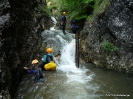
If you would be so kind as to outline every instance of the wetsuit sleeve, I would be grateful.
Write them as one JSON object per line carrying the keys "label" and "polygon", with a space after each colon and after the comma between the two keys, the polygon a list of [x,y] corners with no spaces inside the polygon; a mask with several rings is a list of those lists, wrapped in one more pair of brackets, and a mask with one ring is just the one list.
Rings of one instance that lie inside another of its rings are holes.
{"label": "wetsuit sleeve", "polygon": [[34,74],[37,70],[31,70],[30,69],[29,74]]}

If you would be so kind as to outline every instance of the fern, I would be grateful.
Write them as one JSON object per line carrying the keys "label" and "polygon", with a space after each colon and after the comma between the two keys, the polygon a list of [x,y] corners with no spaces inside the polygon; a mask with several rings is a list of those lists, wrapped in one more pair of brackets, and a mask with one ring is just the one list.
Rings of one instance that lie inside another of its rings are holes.
{"label": "fern", "polygon": [[115,47],[113,43],[108,42],[104,42],[102,45],[103,48],[111,52],[116,51],[120,50],[116,47]]}

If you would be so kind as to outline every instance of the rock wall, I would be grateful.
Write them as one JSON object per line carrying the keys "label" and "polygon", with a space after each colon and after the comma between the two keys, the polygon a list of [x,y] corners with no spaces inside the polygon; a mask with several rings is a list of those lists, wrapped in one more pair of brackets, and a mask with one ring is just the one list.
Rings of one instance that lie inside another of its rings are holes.
{"label": "rock wall", "polygon": [[[131,0],[112,0],[112,2],[109,8],[103,13],[97,16],[97,19],[93,22],[87,22],[85,23],[83,31],[80,34],[80,41],[81,39],[80,46],[80,62],[91,62],[95,64],[96,64],[97,67],[103,67],[109,69],[121,71],[125,72],[129,74],[133,74],[133,1]],[[108,50],[110,49],[114,49],[109,45],[105,46],[109,48],[109,49],[107,49],[104,48],[103,45],[106,42],[108,42],[118,49],[119,50],[114,50],[112,51]]]}
{"label": "rock wall", "polygon": [[44,0],[43,1],[39,0],[2,0],[1,2],[0,0],[1,5],[0,6],[1,10],[0,11],[0,57],[0,97],[7,99],[13,98],[14,95],[18,84],[25,72],[23,69],[24,66],[30,66],[32,60],[36,58],[40,58],[39,55],[42,42],[41,36],[41,32],[48,28],[52,25],[52,22],[47,14],[40,6],[42,6],[42,7],[46,5]]}

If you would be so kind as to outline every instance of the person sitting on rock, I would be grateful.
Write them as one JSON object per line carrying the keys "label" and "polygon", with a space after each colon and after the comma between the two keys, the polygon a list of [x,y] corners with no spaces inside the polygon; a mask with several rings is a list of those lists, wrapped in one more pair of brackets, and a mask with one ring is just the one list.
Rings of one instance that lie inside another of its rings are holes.
{"label": "person sitting on rock", "polygon": [[52,60],[53,62],[53,59],[52,50],[53,52],[52,48],[48,48],[46,49],[47,55],[46,53],[42,59],[42,62],[39,67],[43,70],[42,71],[46,70],[44,67],[44,65],[51,62]]}

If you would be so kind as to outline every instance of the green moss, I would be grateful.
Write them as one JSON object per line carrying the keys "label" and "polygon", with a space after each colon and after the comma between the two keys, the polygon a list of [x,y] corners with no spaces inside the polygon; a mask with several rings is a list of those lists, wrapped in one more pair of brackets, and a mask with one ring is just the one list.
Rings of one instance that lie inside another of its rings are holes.
{"label": "green moss", "polygon": [[120,50],[116,47],[116,45],[115,47],[113,43],[108,42],[104,42],[102,45],[102,49],[103,48],[111,52],[116,51]]}

